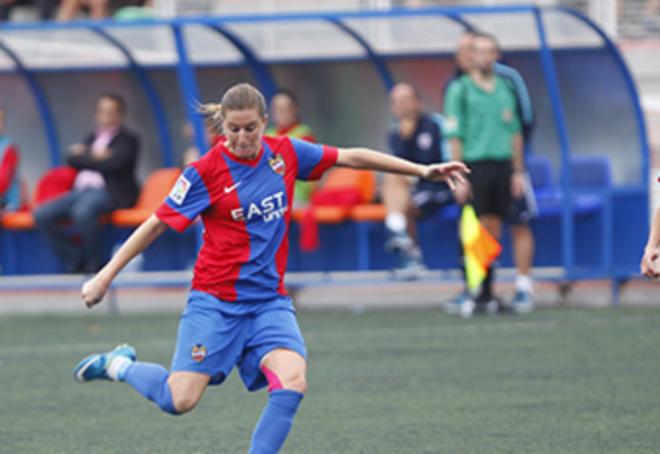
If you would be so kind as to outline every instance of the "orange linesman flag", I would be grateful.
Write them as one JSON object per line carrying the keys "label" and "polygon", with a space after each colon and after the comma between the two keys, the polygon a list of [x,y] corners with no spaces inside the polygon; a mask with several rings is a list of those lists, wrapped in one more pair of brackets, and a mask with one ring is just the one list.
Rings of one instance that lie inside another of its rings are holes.
{"label": "orange linesman flag", "polygon": [[460,235],[464,256],[467,285],[470,292],[476,292],[487,274],[487,270],[490,265],[499,255],[501,251],[501,245],[480,223],[472,206],[470,205],[465,205],[462,210],[461,216]]}

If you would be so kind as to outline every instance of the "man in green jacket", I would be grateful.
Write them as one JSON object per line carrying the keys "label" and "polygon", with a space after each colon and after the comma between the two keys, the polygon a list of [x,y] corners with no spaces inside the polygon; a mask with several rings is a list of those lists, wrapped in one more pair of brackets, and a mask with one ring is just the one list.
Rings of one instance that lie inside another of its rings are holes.
{"label": "man in green jacket", "polygon": [[[453,159],[465,161],[471,168],[470,183],[457,192],[457,200],[462,204],[470,198],[483,225],[495,238],[500,238],[503,220],[510,218],[513,201],[523,201],[529,185],[525,174],[521,125],[516,109],[516,98],[513,88],[505,79],[494,72],[494,66],[499,55],[499,49],[496,39],[492,35],[476,34],[474,38],[474,67],[470,72],[453,81],[448,87],[445,99],[446,130],[445,135],[450,140]],[[509,309],[493,293],[493,271],[491,267],[475,302],[471,299],[464,299],[460,312],[466,317],[476,311],[490,309],[505,310]],[[532,308],[531,277],[519,275],[519,280],[525,280],[524,291],[518,291],[514,299],[513,309],[517,312],[526,312]],[[533,239],[528,225],[522,224],[514,227],[530,240],[533,249]]]}

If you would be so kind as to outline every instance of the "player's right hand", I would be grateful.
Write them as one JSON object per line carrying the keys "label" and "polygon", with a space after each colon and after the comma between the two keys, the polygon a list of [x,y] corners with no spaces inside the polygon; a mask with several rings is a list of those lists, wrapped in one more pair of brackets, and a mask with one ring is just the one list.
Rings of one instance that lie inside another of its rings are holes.
{"label": "player's right hand", "polygon": [[101,302],[107,290],[108,286],[97,274],[96,276],[89,280],[84,283],[81,290],[81,296],[87,307],[90,308]]}
{"label": "player's right hand", "polygon": [[648,277],[655,278],[660,277],[660,271],[656,265],[656,261],[660,255],[660,248],[656,247],[649,247],[645,249],[640,266],[640,270],[642,274]]}

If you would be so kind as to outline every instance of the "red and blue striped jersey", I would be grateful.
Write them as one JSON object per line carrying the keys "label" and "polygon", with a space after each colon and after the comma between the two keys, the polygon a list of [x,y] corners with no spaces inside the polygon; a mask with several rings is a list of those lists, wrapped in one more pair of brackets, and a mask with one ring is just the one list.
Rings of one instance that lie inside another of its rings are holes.
{"label": "red and blue striped jersey", "polygon": [[288,256],[288,234],[295,179],[312,180],[320,178],[325,171],[337,162],[336,148],[283,137],[264,137],[259,155],[254,160],[246,160],[235,156],[221,143],[212,148],[205,156],[185,169],[168,196],[156,213],[157,217],[177,231],[182,232],[200,215],[204,225],[203,244],[195,264],[192,288],[211,294],[225,302],[255,302],[271,300],[279,295],[287,295],[283,282]]}

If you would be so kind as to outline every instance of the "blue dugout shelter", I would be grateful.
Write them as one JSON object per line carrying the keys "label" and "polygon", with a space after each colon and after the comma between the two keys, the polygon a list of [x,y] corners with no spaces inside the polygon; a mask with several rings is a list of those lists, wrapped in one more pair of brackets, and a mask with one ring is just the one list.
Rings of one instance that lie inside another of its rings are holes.
{"label": "blue dugout shelter", "polygon": [[[385,150],[388,124],[387,90],[398,80],[416,83],[431,110],[442,110],[442,89],[453,68],[453,54],[458,37],[467,30],[487,31],[499,39],[506,61],[521,72],[529,86],[537,118],[530,145],[530,161],[543,215],[534,225],[538,241],[536,265],[561,267],[564,280],[610,276],[617,283],[635,275],[648,228],[649,157],[643,117],[633,80],[617,48],[597,25],[573,10],[529,6],[489,8],[463,7],[449,8],[397,9],[383,11],[187,17],[168,20],[14,24],[0,24],[0,103],[9,111],[9,131],[22,148],[24,173],[32,183],[48,168],[61,162],[62,152],[93,126],[90,117],[96,95],[111,89],[128,98],[128,124],[140,131],[144,142],[140,176],[160,166],[176,166],[187,141],[180,130],[187,120],[193,125],[195,142],[200,149],[206,148],[202,121],[196,111],[197,101],[217,100],[228,86],[244,80],[259,86],[269,98],[280,85],[298,91],[303,111],[322,141],[338,145],[365,145]],[[376,268],[384,266],[366,237],[357,234],[357,257],[335,257],[339,268]],[[456,251],[450,247],[442,260],[432,253],[431,266],[453,267]],[[307,268],[294,247],[291,267]],[[436,235],[422,242],[438,242]]]}

